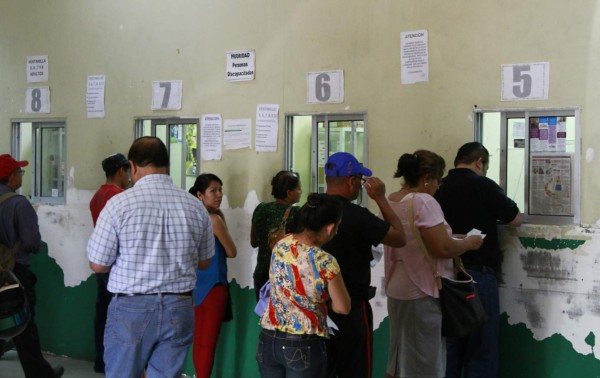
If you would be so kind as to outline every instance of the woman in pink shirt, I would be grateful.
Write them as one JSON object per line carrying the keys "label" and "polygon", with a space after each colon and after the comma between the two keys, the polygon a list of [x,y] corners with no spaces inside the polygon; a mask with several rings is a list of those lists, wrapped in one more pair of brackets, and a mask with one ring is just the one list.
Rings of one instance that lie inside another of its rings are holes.
{"label": "woman in pink shirt", "polygon": [[[482,245],[481,236],[453,237],[452,231],[446,222],[441,208],[433,196],[444,173],[445,163],[442,157],[430,151],[418,150],[412,154],[404,154],[400,157],[394,177],[403,177],[401,189],[388,195],[389,203],[403,223],[407,244],[401,248],[384,246],[385,260],[385,288],[388,299],[388,311],[390,322],[390,337],[386,377],[444,377],[446,363],[445,342],[441,335],[441,311],[439,301],[439,294],[434,277],[433,266],[443,277],[452,277],[454,273],[452,259],[468,250],[476,250]],[[419,232],[430,255],[433,267],[428,261],[420,248],[412,228],[408,210],[412,201],[414,227]]]}

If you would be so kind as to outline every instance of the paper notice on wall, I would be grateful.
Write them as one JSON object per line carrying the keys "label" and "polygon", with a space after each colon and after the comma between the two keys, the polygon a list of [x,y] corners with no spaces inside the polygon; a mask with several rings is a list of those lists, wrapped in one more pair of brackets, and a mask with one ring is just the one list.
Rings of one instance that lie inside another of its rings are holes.
{"label": "paper notice on wall", "polygon": [[48,82],[48,55],[42,55],[40,56],[27,56],[27,83],[38,82]]}
{"label": "paper notice on wall", "polygon": [[428,82],[428,30],[416,30],[418,31],[401,32],[401,84],[411,84],[419,82]]}
{"label": "paper notice on wall", "polygon": [[256,117],[255,144],[256,151],[261,152],[277,152],[278,128],[278,116],[279,104],[262,104],[257,106]]}
{"label": "paper notice on wall", "polygon": [[200,140],[201,146],[201,156],[202,160],[220,160],[222,157],[222,139],[221,135],[222,129],[222,119],[220,114],[206,114],[201,119],[201,136]]}
{"label": "paper notice on wall", "polygon": [[87,83],[86,101],[87,109],[87,118],[105,118],[105,109],[104,105],[105,95],[105,75],[94,75],[92,76],[88,76]]}
{"label": "paper notice on wall", "polygon": [[536,155],[531,157],[530,164],[529,181],[530,191],[529,214],[538,215],[573,216],[572,197],[572,180],[573,170],[572,157],[569,155],[560,156],[554,155],[543,156],[541,155]]}
{"label": "paper notice on wall", "polygon": [[228,119],[224,120],[223,141],[225,150],[230,150],[248,148],[251,146],[251,118],[245,119]]}

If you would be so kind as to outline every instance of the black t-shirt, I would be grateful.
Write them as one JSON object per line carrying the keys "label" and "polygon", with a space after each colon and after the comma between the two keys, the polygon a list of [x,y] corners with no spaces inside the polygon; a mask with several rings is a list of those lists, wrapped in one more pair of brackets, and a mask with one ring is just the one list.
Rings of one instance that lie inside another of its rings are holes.
{"label": "black t-shirt", "polygon": [[321,248],[333,255],[338,262],[347,289],[351,297],[357,299],[366,299],[371,281],[371,268],[370,263],[373,258],[371,248],[379,244],[387,234],[390,226],[388,223],[374,215],[367,209],[352,203],[343,197],[337,196],[344,204],[342,219],[336,236]]}
{"label": "black t-shirt", "polygon": [[474,228],[481,230],[486,236],[480,250],[468,251],[461,256],[465,265],[483,265],[498,270],[501,262],[501,253],[498,238],[497,221],[507,223],[513,220],[520,211],[515,202],[506,196],[502,188],[489,178],[478,175],[469,168],[457,168],[449,171],[448,175],[444,178],[435,196],[442,208],[446,220],[455,234],[465,234]]}

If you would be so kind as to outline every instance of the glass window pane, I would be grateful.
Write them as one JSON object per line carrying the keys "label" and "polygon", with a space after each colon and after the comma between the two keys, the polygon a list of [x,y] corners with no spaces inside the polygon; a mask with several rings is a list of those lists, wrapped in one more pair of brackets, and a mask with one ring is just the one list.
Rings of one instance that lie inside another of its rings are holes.
{"label": "glass window pane", "polygon": [[321,193],[325,193],[325,178],[324,167],[329,155],[325,143],[325,126],[324,122],[317,122],[317,192]]}
{"label": "glass window pane", "polygon": [[525,150],[525,118],[507,118],[507,167],[506,194],[517,203],[520,210],[523,211],[525,207],[525,171],[526,167]]}
{"label": "glass window pane", "polygon": [[57,198],[64,197],[65,158],[66,154],[65,142],[64,139],[65,135],[63,127],[37,127],[35,133],[35,196]]}
{"label": "glass window pane", "polygon": [[486,176],[498,183],[500,183],[501,171],[500,173],[501,161],[501,141],[500,137],[501,133],[501,113],[497,112],[491,112],[487,113],[483,113],[483,125],[481,129],[482,138],[481,142],[487,149],[490,155],[490,163]]}

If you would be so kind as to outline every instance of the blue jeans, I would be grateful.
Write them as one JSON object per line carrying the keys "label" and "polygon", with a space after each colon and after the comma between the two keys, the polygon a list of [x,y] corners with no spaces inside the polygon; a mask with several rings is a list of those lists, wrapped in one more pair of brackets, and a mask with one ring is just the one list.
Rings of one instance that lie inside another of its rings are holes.
{"label": "blue jeans", "polygon": [[488,316],[488,320],[480,328],[464,338],[447,337],[447,361],[446,378],[460,378],[462,373],[464,378],[496,378],[498,374],[499,344],[499,321],[500,317],[498,284],[495,275],[467,269],[476,282],[475,287]]}
{"label": "blue jeans", "polygon": [[171,295],[139,295],[137,296],[115,296],[111,301],[108,311],[108,318],[105,330],[104,343],[104,359],[106,366],[106,377],[141,377],[145,368],[148,377],[180,377],[189,347],[192,343],[194,322],[193,303],[191,296]]}
{"label": "blue jeans", "polygon": [[316,335],[294,335],[279,331],[263,330],[259,336],[259,340],[256,357],[259,366],[259,370],[262,378],[318,378],[324,376],[327,360],[326,339]]}

